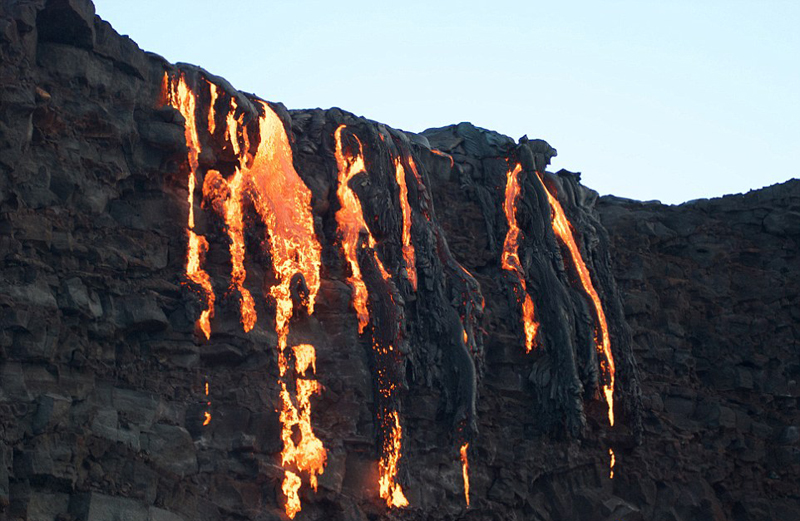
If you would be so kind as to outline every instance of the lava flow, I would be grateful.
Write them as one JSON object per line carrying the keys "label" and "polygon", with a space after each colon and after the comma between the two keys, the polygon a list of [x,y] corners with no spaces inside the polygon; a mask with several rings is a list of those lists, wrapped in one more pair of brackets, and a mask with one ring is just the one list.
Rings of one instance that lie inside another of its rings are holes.
{"label": "lava flow", "polygon": [[399,158],[395,158],[394,165],[395,165],[396,181],[400,189],[400,200],[403,218],[402,237],[402,250],[408,279],[415,291],[417,288],[417,274],[415,262],[415,250],[411,238],[411,210],[408,199],[408,190],[405,178],[405,170]]}
{"label": "lava flow", "polygon": [[[321,247],[316,237],[311,209],[311,192],[294,169],[292,151],[283,124],[275,112],[265,102],[259,101],[263,112],[258,119],[260,141],[251,166],[244,166],[243,173],[250,183],[250,191],[257,211],[269,231],[269,244],[273,267],[278,283],[270,288],[270,295],[274,298],[276,307],[275,328],[278,338],[278,355],[283,449],[281,454],[285,475],[283,489],[287,494],[286,514],[292,519],[301,507],[297,495],[298,477],[289,467],[293,465],[300,471],[308,474],[311,487],[316,489],[318,475],[323,473],[328,453],[314,433],[310,418],[310,396],[321,389],[314,379],[298,377],[306,371],[296,371],[296,387],[297,405],[292,401],[285,379],[289,367],[286,351],[290,320],[294,313],[293,286],[301,275],[305,288],[305,296],[301,300],[309,314],[313,313],[315,301],[320,285]],[[299,350],[314,359],[313,346],[303,345]],[[229,135],[236,141],[237,132],[229,122]],[[295,426],[300,433],[298,442],[294,435]]]}
{"label": "lava flow", "polygon": [[188,176],[188,220],[187,224],[188,238],[186,273],[188,279],[201,287],[206,303],[206,308],[202,313],[197,323],[208,340],[211,332],[210,320],[214,315],[214,307],[215,297],[208,274],[202,268],[204,256],[208,249],[208,243],[204,237],[194,232],[195,221],[194,216],[194,196],[200,149],[195,110],[197,105],[196,97],[187,84],[184,75],[173,81],[165,71],[164,80],[164,87],[166,100],[171,106],[179,111],[185,120],[185,137],[188,150],[189,171]]}
{"label": "lava flow", "polygon": [[[291,147],[281,120],[265,102],[257,101],[261,110],[257,121],[259,142],[255,155],[250,155],[250,144],[243,111],[236,119],[237,104],[232,97],[226,119],[226,137],[239,163],[230,179],[225,179],[217,170],[208,170],[203,185],[204,200],[225,220],[232,266],[231,287],[239,291],[242,326],[246,332],[253,328],[257,319],[253,297],[246,288],[243,200],[248,195],[267,230],[269,251],[277,283],[269,289],[276,308],[275,327],[278,337],[278,354],[281,420],[283,448],[280,456],[285,475],[282,488],[286,496],[285,513],[292,519],[301,508],[298,492],[302,483],[301,474],[306,474],[312,487],[317,490],[317,476],[323,473],[328,453],[311,426],[311,396],[322,389],[313,377],[316,368],[314,346],[304,344],[291,348],[296,361],[294,372],[294,393],[289,392],[287,339],[289,335],[289,322],[295,311],[295,296],[309,314],[313,313],[315,301],[320,285],[321,247],[316,237],[311,209],[311,193],[294,169]],[[166,101],[182,113],[186,121],[186,139],[189,150],[189,249],[187,259],[187,277],[201,286],[206,294],[207,308],[201,315],[199,324],[208,339],[211,333],[209,320],[213,313],[214,296],[208,275],[200,268],[209,244],[205,238],[194,233],[193,197],[200,149],[195,117],[196,97],[181,76],[176,86],[165,76]],[[215,107],[218,94],[217,87],[211,85],[212,104],[207,114],[209,133],[215,130]],[[210,420],[210,413],[206,412],[206,425]]]}
{"label": "lava flow", "polygon": [[530,352],[533,348],[539,324],[534,320],[534,307],[532,299],[528,293],[524,274],[518,253],[519,245],[519,239],[521,231],[517,223],[516,213],[517,207],[517,201],[521,189],[519,183],[519,175],[523,167],[518,164],[507,172],[507,179],[503,206],[509,228],[504,242],[501,260],[503,269],[508,270],[516,274],[521,288],[521,294],[516,291],[518,300],[522,305],[523,324],[525,336],[526,353]]}
{"label": "lava flow", "polygon": [[462,465],[462,472],[465,498],[467,509],[470,505],[470,498],[469,494],[470,486],[469,481],[469,477],[468,448],[470,444],[466,443],[460,447],[460,453]]}
{"label": "lava flow", "polygon": [[[335,132],[335,153],[338,169],[338,181],[337,194],[341,207],[335,214],[341,236],[343,251],[351,271],[348,281],[353,288],[353,306],[358,316],[359,334],[363,332],[370,319],[369,310],[367,306],[369,294],[363,278],[357,255],[359,247],[366,246],[359,239],[363,233],[366,237],[366,245],[372,249],[372,256],[384,280],[388,282],[390,277],[375,251],[376,242],[365,222],[360,200],[349,185],[350,180],[358,174],[366,172],[361,141],[353,134],[359,149],[355,155],[345,152],[342,141],[342,135],[345,125],[340,125]],[[402,430],[398,412],[385,404],[391,401],[397,385],[387,378],[387,370],[378,362],[378,383],[381,403],[378,407],[378,418],[382,428],[382,443],[379,465],[379,492],[389,507],[404,507],[409,504],[400,485],[395,482],[402,448]],[[373,334],[372,343],[376,358],[384,360],[396,354],[394,347],[381,342]],[[399,182],[401,166],[396,162],[396,178]],[[401,189],[401,201],[408,195]],[[413,283],[416,287],[415,269]],[[408,227],[410,231],[410,207]],[[414,267],[407,262],[407,268]]]}
{"label": "lava flow", "polygon": [[[346,154],[343,149],[341,134],[346,125],[340,125],[335,132],[335,138],[336,144],[335,153],[338,169],[338,179],[337,194],[341,207],[336,213],[335,217],[342,237],[342,247],[352,275],[347,278],[353,289],[353,306],[357,314],[360,334],[369,322],[369,311],[367,306],[368,296],[368,291],[364,282],[357,256],[359,245],[359,235],[366,234],[368,247],[374,248],[376,242],[369,229],[364,219],[360,201],[355,193],[349,186],[349,181],[356,175],[366,171],[363,155],[362,143],[357,136],[353,136],[358,145],[358,153],[354,155]],[[374,257],[385,278],[389,277],[376,253]]]}
{"label": "lava flow", "polygon": [[385,437],[383,452],[384,454],[379,463],[380,475],[379,479],[380,495],[385,500],[390,508],[395,507],[404,507],[410,505],[404,494],[401,486],[394,481],[397,473],[399,460],[401,456],[401,448],[402,432],[397,411],[392,411],[387,417],[389,424],[389,433]]}
{"label": "lava flow", "polygon": [[589,296],[594,307],[598,325],[595,334],[595,343],[598,354],[602,355],[600,366],[604,380],[603,391],[608,407],[608,415],[610,426],[614,426],[614,406],[613,399],[615,380],[615,367],[610,345],[610,341],[606,319],[599,296],[593,285],[589,271],[583,259],[572,232],[572,228],[558,199],[552,195],[540,177],[540,181],[545,189],[551,208],[551,217],[553,230],[567,248],[569,252],[585,293]]}

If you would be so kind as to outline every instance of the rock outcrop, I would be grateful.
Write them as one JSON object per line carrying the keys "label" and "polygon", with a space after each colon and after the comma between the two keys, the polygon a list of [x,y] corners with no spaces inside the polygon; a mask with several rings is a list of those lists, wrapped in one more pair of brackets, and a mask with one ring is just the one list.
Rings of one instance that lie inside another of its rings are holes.
{"label": "rock outcrop", "polygon": [[[796,519],[800,511],[800,417],[798,413],[798,258],[800,187],[796,181],[751,194],[671,207],[598,196],[570,172],[545,172],[555,150],[542,140],[513,139],[465,123],[412,135],[337,109],[293,111],[239,91],[214,74],[142,51],[96,16],[89,0],[3,0],[0,34],[0,510],[1,518],[33,520],[285,519],[293,475],[301,519],[733,519]],[[306,215],[319,245],[317,271],[282,267],[300,262],[295,244],[284,259],[276,242]],[[324,446],[324,468],[315,491],[308,467],[281,452],[314,439]],[[281,214],[287,200],[273,194],[293,171],[309,194],[307,207]],[[362,224],[354,225],[354,258],[346,256],[343,190],[353,195]],[[354,266],[361,270],[367,315],[360,324]],[[175,101],[179,81],[194,95],[191,110]],[[470,490],[466,507],[461,449],[466,447]],[[258,169],[259,161],[281,161],[282,174]],[[569,231],[557,231],[557,207],[570,222]],[[246,295],[252,296],[253,323],[243,319]],[[309,414],[314,436],[303,430],[302,415]],[[525,301],[530,300],[533,321],[525,327]],[[290,148],[277,158],[282,137]],[[284,330],[277,318],[289,308]],[[198,319],[207,313],[209,334]]]}

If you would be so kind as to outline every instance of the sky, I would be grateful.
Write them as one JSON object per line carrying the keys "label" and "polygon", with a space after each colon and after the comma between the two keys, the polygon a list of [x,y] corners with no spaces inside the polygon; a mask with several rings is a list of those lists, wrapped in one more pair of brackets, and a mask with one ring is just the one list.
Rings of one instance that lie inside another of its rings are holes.
{"label": "sky", "polygon": [[402,2],[278,0],[95,0],[97,14],[149,51],[175,62],[194,63],[230,81],[235,87],[291,108],[336,107],[411,132],[466,121],[513,137],[543,138],[559,151],[550,168],[582,172],[582,182],[602,194],[674,204],[694,199],[744,192],[800,176],[800,0],[728,0],[542,1],[408,0]]}

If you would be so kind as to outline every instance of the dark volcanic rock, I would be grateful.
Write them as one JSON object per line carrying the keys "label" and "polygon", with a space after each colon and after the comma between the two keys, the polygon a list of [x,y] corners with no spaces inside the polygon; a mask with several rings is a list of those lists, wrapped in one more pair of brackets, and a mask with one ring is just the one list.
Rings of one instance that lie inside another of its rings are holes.
{"label": "dark volcanic rock", "polygon": [[[290,138],[295,169],[311,192],[315,232],[322,246],[321,285],[313,315],[294,313],[289,342],[315,344],[321,393],[312,397],[312,425],[329,453],[317,491],[302,487],[300,519],[578,519],[585,520],[798,519],[800,465],[798,263],[800,185],[795,181],[754,193],[674,207],[599,197],[570,172],[545,172],[555,150],[542,140],[513,139],[464,123],[411,135],[336,109],[295,111],[270,103]],[[0,497],[0,519],[79,520],[283,519],[279,377],[270,286],[276,281],[265,242],[269,230],[246,208],[245,265],[259,320],[248,334],[241,327],[224,222],[199,192],[210,168],[229,178],[239,161],[223,131],[225,114],[232,98],[252,151],[257,145],[258,98],[235,91],[226,81],[190,65],[174,66],[115,33],[87,0],[3,0],[0,21]],[[204,265],[218,301],[208,341],[194,324],[205,305],[200,288],[186,277],[187,151],[184,116],[164,104],[163,74],[184,76],[198,98],[197,116],[207,114],[216,84],[216,118],[197,118],[201,145],[195,202],[196,230],[210,242]],[[376,246],[362,239],[359,261],[370,295],[371,325],[359,335],[336,219],[338,200],[334,133],[341,124],[345,150],[362,150],[367,170],[350,181]],[[551,226],[550,192],[563,206],[605,312],[616,366],[616,424],[610,429],[601,389],[605,381],[595,343],[597,315],[577,278],[576,266]],[[535,351],[525,354],[518,278],[500,265],[508,225],[503,207],[508,170],[521,164],[517,219],[521,232],[518,258],[541,326]],[[378,419],[387,410],[397,410],[404,433],[398,478],[411,506],[390,511],[379,497],[377,478],[383,431]],[[414,289],[402,249],[402,194],[396,179],[395,158],[405,167],[418,286]],[[459,447],[469,441],[471,508],[465,509]],[[308,296],[307,280],[291,280],[295,303]],[[609,479],[609,454],[615,450],[615,478]],[[380,393],[387,380],[394,392]]]}

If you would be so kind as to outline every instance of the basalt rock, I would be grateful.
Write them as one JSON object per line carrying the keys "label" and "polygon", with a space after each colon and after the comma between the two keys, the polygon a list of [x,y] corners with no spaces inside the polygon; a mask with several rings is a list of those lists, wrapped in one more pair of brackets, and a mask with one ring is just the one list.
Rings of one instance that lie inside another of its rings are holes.
{"label": "basalt rock", "polygon": [[[298,471],[298,463],[282,461],[282,385],[309,380],[310,368],[289,380],[277,348],[284,340],[274,321],[281,304],[293,309],[285,339],[289,346],[314,346],[316,392],[309,401],[311,424],[327,455],[316,491],[303,471],[298,519],[732,519],[795,519],[800,515],[798,426],[798,257],[800,190],[796,181],[742,196],[670,206],[599,197],[570,172],[546,172],[555,150],[542,140],[513,139],[464,123],[412,134],[337,109],[295,111],[236,90],[225,80],[189,64],[172,65],[115,33],[87,0],[3,0],[0,39],[0,508],[3,519],[58,520],[286,519],[286,470]],[[310,193],[309,213],[320,249],[319,287],[299,271],[286,281],[290,295],[282,301],[271,292],[281,281],[269,243],[282,233],[251,191],[242,198],[242,266],[248,274],[240,286],[232,278],[230,194],[236,173],[251,167],[258,150],[271,148],[258,124],[268,111],[276,115],[291,148],[291,166]],[[364,223],[354,252],[368,296],[369,323],[359,332],[352,267],[343,250],[339,169],[360,154],[365,166],[348,181]],[[409,506],[388,508],[379,485],[395,418],[402,427],[394,480]],[[609,361],[599,348],[603,314],[615,371],[613,428],[608,416]],[[197,99],[192,115],[176,108],[169,89],[181,80]],[[512,208],[520,234],[514,248],[519,270],[503,269]],[[538,328],[533,349],[527,354],[522,303],[529,296]],[[554,197],[569,220],[576,251],[554,228]],[[209,283],[186,267],[192,234],[207,242],[196,260]],[[252,295],[257,319],[250,330],[243,326],[241,306],[245,293]],[[468,443],[470,503],[466,508],[460,448]],[[208,339],[197,320],[209,307],[208,287],[215,297]],[[602,306],[599,313],[580,276],[583,265]],[[509,178],[518,164],[518,197],[507,198]],[[187,224],[190,178],[194,183],[191,225]],[[197,144],[186,138],[195,118]],[[306,440],[295,426],[291,440]],[[291,390],[298,412],[305,410]]]}

